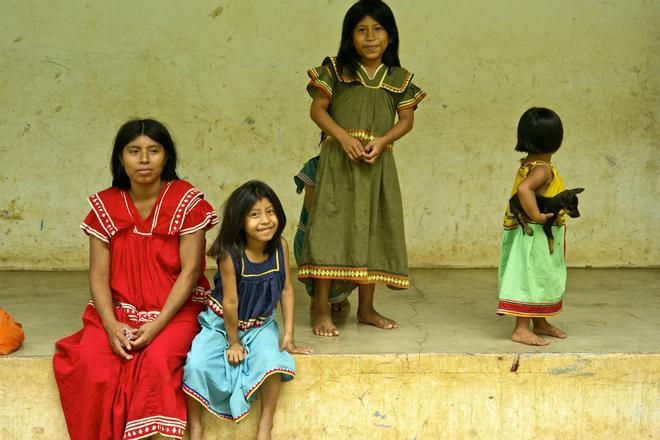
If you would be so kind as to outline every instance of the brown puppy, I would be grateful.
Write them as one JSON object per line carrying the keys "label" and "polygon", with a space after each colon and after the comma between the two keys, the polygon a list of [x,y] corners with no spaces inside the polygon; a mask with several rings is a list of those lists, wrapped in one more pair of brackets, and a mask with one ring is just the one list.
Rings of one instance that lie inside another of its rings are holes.
{"label": "brown puppy", "polygon": [[[540,213],[551,213],[554,215],[548,218],[543,227],[545,233],[548,239],[550,253],[552,254],[554,250],[554,239],[551,228],[562,209],[571,217],[576,218],[580,216],[578,209],[578,199],[577,194],[583,192],[585,188],[576,188],[563,191],[552,197],[545,197],[536,195],[536,200]],[[533,235],[533,231],[528,224],[529,218],[522,207],[517,192],[509,199],[509,206],[511,212],[522,226],[526,235]]]}

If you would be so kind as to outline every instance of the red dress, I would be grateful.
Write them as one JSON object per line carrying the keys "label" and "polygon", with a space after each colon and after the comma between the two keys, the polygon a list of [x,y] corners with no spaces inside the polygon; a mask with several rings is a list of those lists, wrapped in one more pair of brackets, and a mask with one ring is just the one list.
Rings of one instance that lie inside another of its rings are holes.
{"label": "red dress", "polygon": [[[186,408],[184,394],[181,388],[183,366],[192,341],[199,330],[197,316],[206,303],[210,290],[209,282],[202,274],[189,299],[154,340],[141,351],[131,352],[133,359],[125,360],[113,352],[100,318],[91,300],[83,315],[83,329],[56,342],[57,351],[54,357],[54,370],[69,434],[73,440],[140,439],[159,433],[167,437],[182,438],[186,425]],[[110,245],[110,283],[115,315],[119,321],[137,328],[158,316],[181,269],[179,254],[179,237],[203,229],[209,229],[218,222],[216,214],[201,192],[182,179],[165,183],[149,217],[143,221],[126,190],[111,188],[90,196],[91,211],[82,223],[81,229]]]}

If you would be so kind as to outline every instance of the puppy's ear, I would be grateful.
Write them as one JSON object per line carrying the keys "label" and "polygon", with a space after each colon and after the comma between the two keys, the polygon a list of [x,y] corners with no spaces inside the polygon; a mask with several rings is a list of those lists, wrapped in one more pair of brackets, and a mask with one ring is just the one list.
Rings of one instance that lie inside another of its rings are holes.
{"label": "puppy's ear", "polygon": [[570,191],[575,194],[578,194],[583,192],[584,190],[584,188],[574,188],[576,189],[571,189]]}

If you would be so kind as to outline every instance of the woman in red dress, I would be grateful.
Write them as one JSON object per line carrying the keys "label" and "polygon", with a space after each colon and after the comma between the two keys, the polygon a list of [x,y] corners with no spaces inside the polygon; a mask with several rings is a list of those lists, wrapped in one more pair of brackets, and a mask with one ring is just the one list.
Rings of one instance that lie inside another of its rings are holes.
{"label": "woman in red dress", "polygon": [[142,439],[158,434],[172,438],[182,438],[186,425],[185,398],[181,388],[183,365],[192,340],[199,330],[197,315],[205,305],[210,286],[204,275],[205,232],[218,222],[216,214],[201,192],[176,175],[176,152],[171,136],[162,124],[153,120],[133,120],[123,125],[116,136],[112,156],[112,187],[88,197],[92,209],[80,227],[90,236],[90,287],[92,299],[84,312],[82,330],[57,342],[54,369],[69,434],[72,439]]}

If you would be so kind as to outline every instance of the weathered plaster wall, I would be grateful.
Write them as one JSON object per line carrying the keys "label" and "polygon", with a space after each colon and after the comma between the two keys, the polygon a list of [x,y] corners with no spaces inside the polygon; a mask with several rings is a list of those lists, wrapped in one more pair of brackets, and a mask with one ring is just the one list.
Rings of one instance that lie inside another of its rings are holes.
{"label": "weathered plaster wall", "polygon": [[[296,357],[298,376],[283,387],[274,424],[273,438],[331,440],[342,438],[370,440],[433,439],[504,439],[513,438],[536,439],[655,439],[660,428],[660,418],[658,413],[660,356],[656,354],[546,354],[531,353],[521,355],[469,354],[312,355]],[[58,440],[67,438],[50,359],[10,357],[0,359],[0,434],[2,439],[40,440]],[[256,430],[260,405],[254,403],[252,412],[238,426],[204,412],[205,438],[215,440],[252,438]],[[328,371],[334,372],[332,380],[328,380]],[[516,372],[510,371],[517,362]]]}
{"label": "weathered plaster wall", "polygon": [[[0,268],[85,268],[88,242],[76,227],[87,210],[85,196],[110,184],[108,165],[112,138],[120,124],[129,117],[155,117],[169,124],[182,154],[180,174],[200,187],[217,207],[233,188],[248,178],[263,178],[279,192],[289,216],[288,236],[291,240],[302,198],[295,194],[292,178],[305,160],[317,153],[318,130],[309,119],[305,70],[336,51],[343,14],[352,1],[127,1],[106,2],[59,0],[48,2],[3,0],[0,21]],[[415,129],[395,146],[406,213],[407,245],[412,266],[496,266],[502,213],[520,156],[512,150],[518,116],[531,105],[545,105],[557,110],[565,122],[565,142],[555,160],[569,187],[586,186],[581,202],[583,217],[568,224],[568,263],[577,266],[648,266],[660,264],[660,247],[652,235],[660,220],[658,204],[660,154],[659,104],[660,52],[660,3],[653,0],[556,2],[502,0],[455,2],[390,0],[400,26],[402,64],[416,73],[416,83],[430,94],[418,110]]]}

